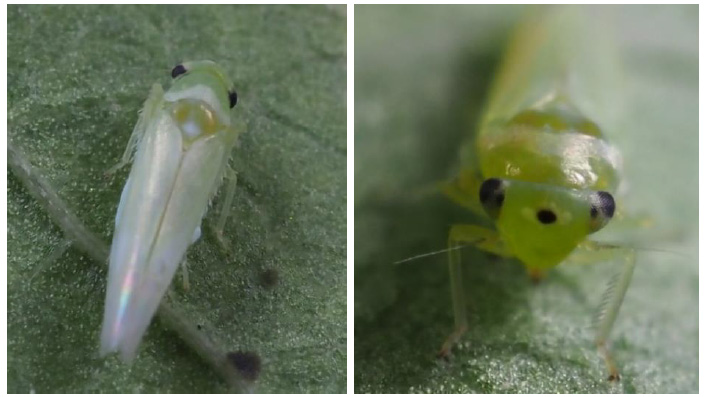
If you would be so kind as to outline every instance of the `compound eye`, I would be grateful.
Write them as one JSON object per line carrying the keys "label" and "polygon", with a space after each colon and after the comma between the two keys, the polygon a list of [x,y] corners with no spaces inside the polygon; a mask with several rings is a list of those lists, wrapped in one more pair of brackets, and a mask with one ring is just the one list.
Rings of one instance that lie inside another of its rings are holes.
{"label": "compound eye", "polygon": [[481,186],[479,192],[479,199],[484,209],[490,217],[494,219],[498,218],[502,206],[505,199],[505,192],[506,184],[501,179],[491,178],[484,181]]}
{"label": "compound eye", "polygon": [[591,203],[590,214],[590,227],[592,232],[596,232],[605,226],[610,221],[614,214],[615,210],[615,202],[613,197],[609,192],[599,191],[591,195],[590,199]]}
{"label": "compound eye", "polygon": [[181,64],[179,64],[172,69],[171,75],[173,79],[187,72],[186,68]]}
{"label": "compound eye", "polygon": [[232,90],[228,92],[229,100],[230,104],[230,108],[232,108],[236,106],[238,98],[237,93],[234,88]]}

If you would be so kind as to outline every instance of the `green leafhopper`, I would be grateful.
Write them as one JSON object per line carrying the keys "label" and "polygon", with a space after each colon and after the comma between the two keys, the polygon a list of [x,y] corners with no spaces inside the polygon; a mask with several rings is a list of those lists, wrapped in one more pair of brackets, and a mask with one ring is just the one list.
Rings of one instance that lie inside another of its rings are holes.
{"label": "green leafhopper", "polygon": [[619,373],[608,347],[608,337],[631,279],[635,264],[635,252],[629,248],[605,245],[589,240],[589,236],[609,223],[617,212],[616,194],[620,191],[622,162],[620,152],[607,141],[606,133],[614,129],[614,98],[610,93],[617,85],[617,56],[602,33],[602,18],[583,14],[581,9],[573,7],[545,8],[520,26],[512,39],[491,91],[473,142],[462,149],[461,166],[456,177],[443,185],[444,192],[457,203],[494,220],[495,230],[474,225],[453,225],[449,234],[448,252],[455,322],[454,331],[444,342],[439,355],[446,358],[468,327],[461,263],[460,246],[471,245],[487,252],[520,260],[534,280],[538,280],[550,269],[567,260],[585,262],[618,259],[623,262],[622,269],[607,291],[598,320],[596,343],[606,364],[610,380],[619,380]]}
{"label": "green leafhopper", "polygon": [[122,160],[115,168],[127,165],[135,151],[133,166],[122,193],[115,220],[115,228],[109,261],[108,285],[101,339],[101,354],[118,351],[125,362],[135,357],[139,343],[189,246],[201,236],[200,223],[225,175],[232,176],[219,225],[222,229],[235,188],[235,173],[229,172],[228,161],[240,131],[232,117],[231,110],[237,103],[237,95],[232,83],[220,66],[211,61],[184,62],[172,70],[173,85],[165,93],[159,84],[154,85],[142,109]]}

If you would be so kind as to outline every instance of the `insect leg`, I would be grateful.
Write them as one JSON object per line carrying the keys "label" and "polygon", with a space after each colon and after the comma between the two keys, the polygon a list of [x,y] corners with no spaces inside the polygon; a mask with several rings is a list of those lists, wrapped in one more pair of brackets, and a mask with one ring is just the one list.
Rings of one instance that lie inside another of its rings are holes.
{"label": "insect leg", "polygon": [[226,175],[225,176],[229,181],[226,190],[226,194],[215,229],[216,235],[223,248],[228,251],[228,247],[223,236],[223,233],[227,219],[231,211],[232,206],[237,184],[237,173],[228,164],[225,171]]}
{"label": "insect leg", "polygon": [[623,262],[622,268],[611,280],[603,296],[596,320],[597,331],[595,342],[609,372],[608,380],[617,382],[620,378],[618,369],[609,349],[608,338],[616,319],[625,295],[631,281],[635,266],[635,250],[630,248],[607,245],[589,241],[583,244],[582,249],[571,257],[570,260],[589,261],[595,262],[610,259],[621,258]]}
{"label": "insect leg", "polygon": [[460,205],[471,210],[480,215],[487,216],[479,200],[479,190],[483,181],[476,170],[463,169],[453,180],[442,182],[440,187],[444,194]]}
{"label": "insect leg", "polygon": [[183,288],[185,291],[189,291],[190,284],[189,281],[189,277],[186,258],[184,258],[181,263],[180,267],[182,276]]}
{"label": "insect leg", "polygon": [[452,226],[448,240],[448,252],[452,299],[455,321],[454,331],[448,336],[438,354],[440,358],[448,357],[452,348],[466,331],[468,327],[461,264],[461,257],[460,248],[466,245],[472,245],[484,251],[503,256],[509,256],[510,254],[495,231],[474,225],[457,224]]}
{"label": "insect leg", "polygon": [[149,95],[142,108],[139,112],[139,118],[134,128],[125,150],[120,161],[115,165],[106,171],[106,175],[111,175],[132,161],[133,154],[144,134],[150,122],[161,108],[163,101],[164,92],[162,86],[156,83],[152,87]]}

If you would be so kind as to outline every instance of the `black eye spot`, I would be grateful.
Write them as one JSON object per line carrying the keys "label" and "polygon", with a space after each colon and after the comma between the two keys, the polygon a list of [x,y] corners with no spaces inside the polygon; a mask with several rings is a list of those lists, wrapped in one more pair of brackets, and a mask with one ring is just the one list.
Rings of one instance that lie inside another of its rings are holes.
{"label": "black eye spot", "polygon": [[229,94],[230,108],[231,108],[235,107],[237,103],[237,98],[238,100],[237,94],[235,90],[231,90],[233,91],[229,91],[228,96]]}
{"label": "black eye spot", "polygon": [[173,79],[187,72],[186,68],[183,65],[179,64],[172,69],[171,75]]}
{"label": "black eye spot", "polygon": [[490,178],[483,182],[479,190],[479,199],[485,210],[492,218],[497,218],[505,199],[505,187],[502,180],[495,178]]}
{"label": "black eye spot", "polygon": [[[479,194],[479,198],[482,203],[488,203],[493,194],[495,198],[496,193],[500,188],[502,183],[500,179],[494,178],[490,178],[483,182],[480,188]],[[498,202],[498,200],[496,197],[495,201]],[[504,201],[501,199],[501,203]],[[503,196],[502,191],[501,194]]]}
{"label": "black eye spot", "polygon": [[610,193],[602,191],[597,191],[596,195],[598,199],[597,202],[599,208],[606,218],[612,218],[615,211],[615,202],[612,195]]}
{"label": "black eye spot", "polygon": [[550,210],[543,209],[538,211],[536,215],[539,222],[543,224],[551,224],[555,222],[556,222],[557,218],[555,213],[554,212]]}
{"label": "black eye spot", "polygon": [[590,215],[592,219],[594,219],[596,218],[598,214],[598,210],[596,206],[592,205],[590,211]]}
{"label": "black eye spot", "polygon": [[608,224],[608,223],[613,216],[615,211],[615,201],[610,193],[602,191],[597,191],[590,196],[590,212],[591,220],[589,225],[591,232],[595,232],[601,229]]}

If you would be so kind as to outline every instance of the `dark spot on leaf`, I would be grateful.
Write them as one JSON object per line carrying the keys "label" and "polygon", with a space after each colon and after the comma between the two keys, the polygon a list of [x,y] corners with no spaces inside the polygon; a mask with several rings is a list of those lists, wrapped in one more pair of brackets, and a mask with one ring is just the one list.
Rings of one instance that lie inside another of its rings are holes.
{"label": "dark spot on leaf", "polygon": [[262,271],[260,275],[260,282],[262,286],[268,289],[274,288],[278,284],[279,280],[279,273],[276,269],[270,268]]}
{"label": "dark spot on leaf", "polygon": [[241,374],[243,378],[250,381],[254,381],[259,377],[261,370],[261,360],[259,355],[254,352],[246,352],[237,351],[227,353],[227,358],[230,364]]}

